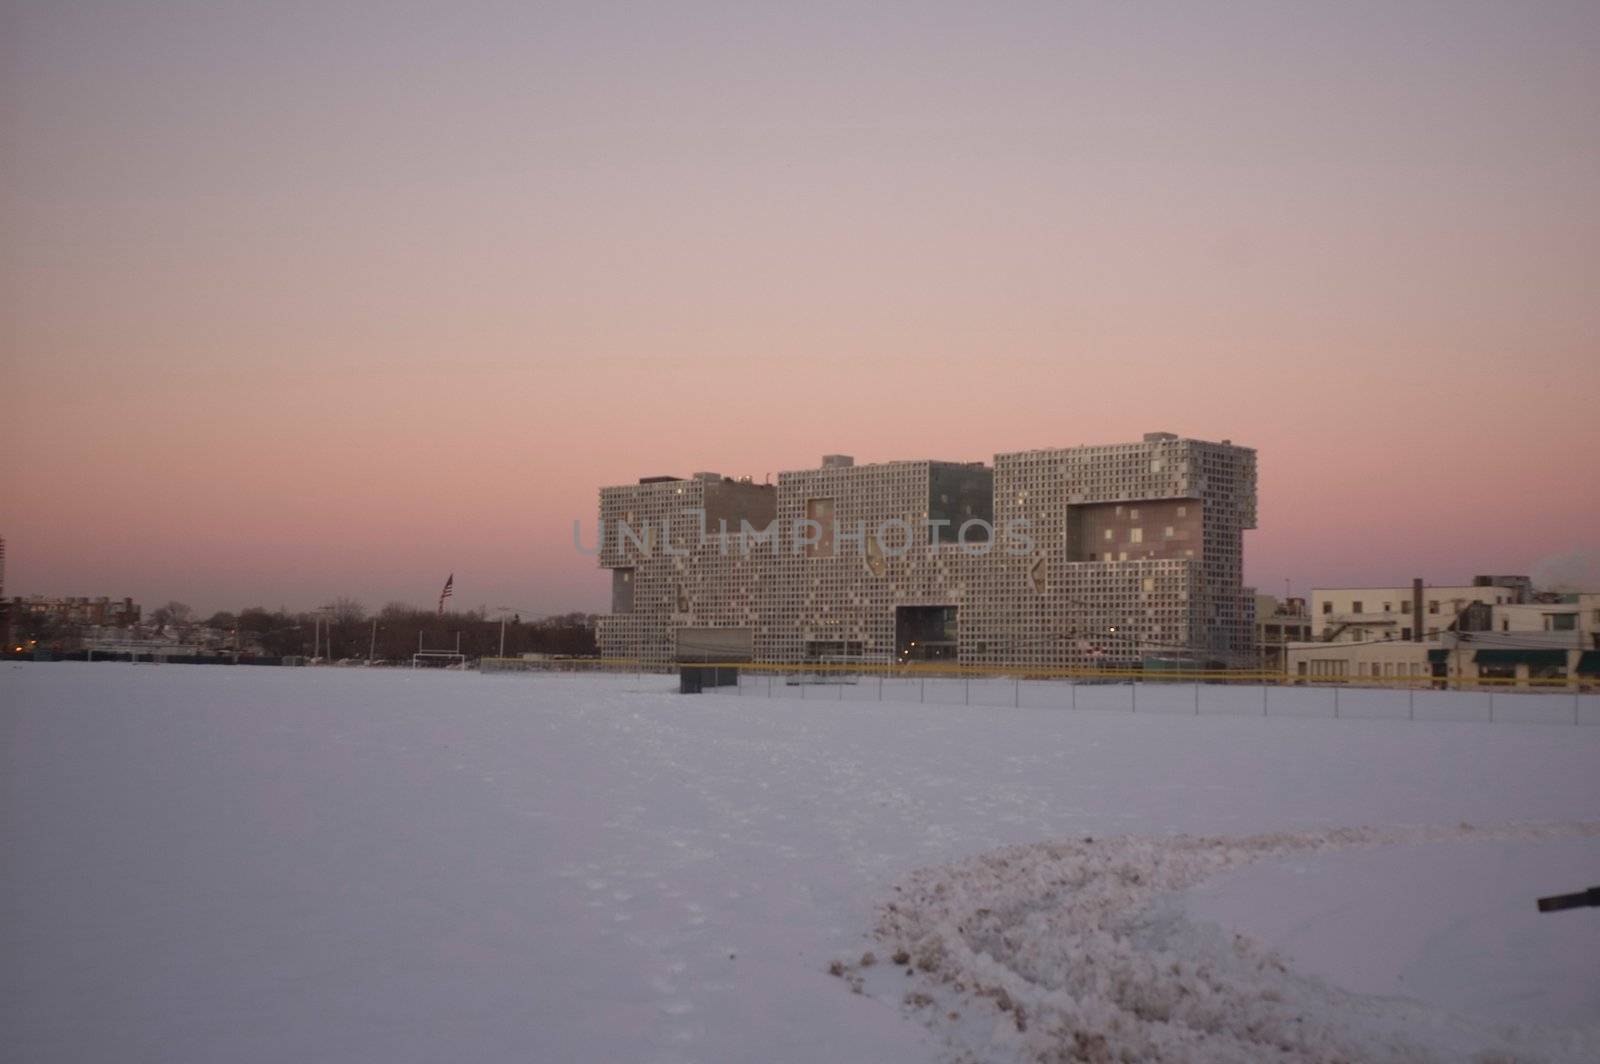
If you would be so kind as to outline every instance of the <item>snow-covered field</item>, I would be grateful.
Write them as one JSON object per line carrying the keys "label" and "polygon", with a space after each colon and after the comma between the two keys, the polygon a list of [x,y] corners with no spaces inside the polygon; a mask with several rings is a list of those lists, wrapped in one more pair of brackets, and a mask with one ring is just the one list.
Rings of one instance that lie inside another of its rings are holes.
{"label": "snow-covered field", "polygon": [[1206,691],[1200,716],[1139,711],[845,701],[822,687],[796,699],[675,695],[672,677],[520,675],[63,663],[0,666],[0,1059],[23,1061],[897,1061],[1145,1058],[1192,1059],[1596,1059],[1600,1040],[1600,910],[1536,915],[1533,897],[1600,884],[1600,729],[1560,724],[1252,717],[1243,702],[1260,690]]}

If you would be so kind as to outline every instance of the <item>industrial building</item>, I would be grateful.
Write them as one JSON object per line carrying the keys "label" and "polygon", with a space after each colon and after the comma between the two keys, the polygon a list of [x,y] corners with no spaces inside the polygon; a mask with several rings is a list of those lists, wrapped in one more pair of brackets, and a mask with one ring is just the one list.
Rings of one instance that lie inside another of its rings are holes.
{"label": "industrial building", "polygon": [[1251,664],[1255,654],[1254,595],[1242,585],[1243,532],[1256,526],[1256,456],[1253,449],[1159,432],[1133,443],[1000,453],[991,464],[918,460],[858,465],[847,455],[827,455],[818,468],[781,473],[773,485],[700,472],[689,478],[655,477],[601,490],[599,564],[613,573],[612,609],[596,629],[603,656],[648,661],[937,661],[1053,667],[1177,663]]}
{"label": "industrial building", "polygon": [[1534,596],[1530,580],[1525,576],[1477,576],[1472,585],[1448,586],[1423,584],[1420,597],[1412,585],[1402,586],[1317,589],[1312,590],[1311,641],[1363,643],[1375,639],[1417,640],[1436,637],[1470,622],[1462,617],[1467,611],[1525,602]]}
{"label": "industrial building", "polygon": [[1257,647],[1261,668],[1270,671],[1282,671],[1285,663],[1284,650],[1288,644],[1309,641],[1311,629],[1306,599],[1297,597],[1289,597],[1281,600],[1273,596],[1257,594],[1255,609],[1257,632]]}
{"label": "industrial building", "polygon": [[1600,681],[1600,594],[1571,592],[1536,592],[1526,576],[1476,576],[1470,586],[1437,586],[1416,581],[1412,586],[1318,589],[1312,590],[1314,640],[1285,646],[1285,670],[1297,679],[1378,681],[1389,678],[1430,678],[1442,681],[1529,685],[1578,683],[1587,687]]}

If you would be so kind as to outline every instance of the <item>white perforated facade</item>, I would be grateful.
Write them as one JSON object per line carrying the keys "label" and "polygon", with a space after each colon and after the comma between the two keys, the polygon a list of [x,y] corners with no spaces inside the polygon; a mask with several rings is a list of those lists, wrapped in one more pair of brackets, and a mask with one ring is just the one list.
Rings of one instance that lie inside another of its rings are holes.
{"label": "white perforated facade", "polygon": [[[933,658],[975,664],[1094,665],[1168,658],[1243,664],[1251,660],[1254,641],[1254,592],[1242,585],[1243,532],[1256,525],[1256,461],[1253,449],[1152,433],[1141,442],[997,454],[992,466],[910,460],[857,466],[835,455],[822,468],[782,473],[775,487],[700,476],[602,489],[603,566],[614,571],[613,613],[599,622],[604,656],[664,661],[724,647],[719,629],[746,629],[751,655],[758,661],[793,662],[841,657],[881,661]],[[773,520],[777,541],[743,553],[736,539],[742,517],[758,528]],[[632,528],[671,526],[670,554],[654,532],[635,539],[614,535],[620,517]],[[822,527],[818,535],[809,530],[795,534],[806,518]],[[724,522],[731,532],[726,550],[717,535]],[[970,521],[965,545],[955,542],[962,523]],[[936,546],[928,521],[943,521]]]}

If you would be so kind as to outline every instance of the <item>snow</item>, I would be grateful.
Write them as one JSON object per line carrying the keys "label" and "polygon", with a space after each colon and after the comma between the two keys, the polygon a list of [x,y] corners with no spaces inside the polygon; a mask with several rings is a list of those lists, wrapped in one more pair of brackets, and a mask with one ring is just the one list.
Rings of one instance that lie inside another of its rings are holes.
{"label": "snow", "polygon": [[[875,963],[883,955],[914,977],[904,1001],[952,1024],[950,1039],[973,1052],[1004,1047],[1025,1059],[1245,1061],[1271,1057],[1285,1061],[1464,1059],[1600,1059],[1600,1026],[1590,1010],[1570,1026],[1533,1023],[1535,1010],[1502,995],[1592,997],[1591,990],[1561,996],[1556,971],[1533,977],[1552,960],[1539,952],[1462,949],[1462,937],[1504,942],[1505,905],[1458,911],[1445,922],[1442,953],[1465,966],[1450,977],[1421,965],[1433,984],[1458,992],[1460,1012],[1397,996],[1379,997],[1309,976],[1251,935],[1224,932],[1195,904],[1185,909],[1172,895],[1224,870],[1285,854],[1317,856],[1354,847],[1403,846],[1416,865],[1428,866],[1440,844],[1510,844],[1537,865],[1546,855],[1532,843],[1583,842],[1590,868],[1600,859],[1599,821],[1579,824],[1280,832],[1245,838],[1093,839],[1007,848],[909,876],[885,910],[876,933],[881,949],[842,971],[852,985],[877,996],[903,983]],[[1329,968],[1384,968],[1397,953],[1385,940],[1384,917],[1405,919],[1438,902],[1426,896],[1394,897],[1418,886],[1402,878],[1327,901],[1342,925],[1314,935]],[[1234,884],[1228,900],[1248,921],[1281,902],[1272,886]],[[1593,934],[1554,955],[1570,969],[1593,968]],[[1453,925],[1475,917],[1484,925],[1463,937]]]}
{"label": "snow", "polygon": [[1600,1017],[1600,921],[1585,913],[1540,914],[1531,901],[1540,896],[1584,888],[1600,880],[1600,856],[1592,838],[1482,844],[1481,835],[1454,845],[1389,847],[1268,860],[1198,885],[1181,899],[1188,917],[1253,937],[1283,956],[1297,972],[1319,977],[1358,993],[1410,997],[1448,1010],[1504,1024],[1584,1024]]}
{"label": "snow", "polygon": [[[1028,1060],[1149,1046],[1180,1059],[1249,1059],[1266,1043],[1303,1057],[1593,1059],[1596,1041],[1593,987],[1595,911],[1533,915],[1532,897],[1600,882],[1600,731],[1539,703],[1549,723],[1406,721],[1391,696],[1352,701],[1394,719],[1323,719],[1317,690],[1273,691],[1274,713],[1258,717],[1261,689],[1202,689],[1172,689],[1126,712],[1127,686],[1086,690],[1076,713],[1060,687],[991,685],[985,697],[947,683],[877,705],[867,687],[736,693],[679,697],[674,678],[59,663],[0,668],[0,1022],[7,1058],[32,1061],[359,1061]],[[894,950],[928,943],[941,934],[935,970],[891,968]],[[1473,717],[1472,697],[1428,693],[1429,715]],[[1198,989],[1211,1009],[1180,1020]]]}

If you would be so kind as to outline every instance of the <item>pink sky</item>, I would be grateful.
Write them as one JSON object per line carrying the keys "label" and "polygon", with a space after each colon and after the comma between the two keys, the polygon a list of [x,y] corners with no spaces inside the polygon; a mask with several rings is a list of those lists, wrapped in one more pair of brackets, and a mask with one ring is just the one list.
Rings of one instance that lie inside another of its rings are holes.
{"label": "pink sky", "polygon": [[1514,572],[1600,544],[1600,297],[1600,9],[1591,4],[1223,5],[1032,4],[295,5],[18,3],[0,23],[4,176],[0,183],[0,529],[9,551],[5,594],[132,595],[147,605],[312,607],[339,595],[430,604],[452,570],[459,604],[542,612],[603,608],[606,581],[570,544],[575,517],[592,529],[597,487],[656,473],[755,475],[814,465],[819,457],[988,459],[995,451],[1126,440],[1156,429],[1256,446],[1261,462],[1261,527],[1247,537],[1247,576],[1264,590]]}

